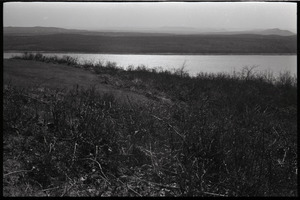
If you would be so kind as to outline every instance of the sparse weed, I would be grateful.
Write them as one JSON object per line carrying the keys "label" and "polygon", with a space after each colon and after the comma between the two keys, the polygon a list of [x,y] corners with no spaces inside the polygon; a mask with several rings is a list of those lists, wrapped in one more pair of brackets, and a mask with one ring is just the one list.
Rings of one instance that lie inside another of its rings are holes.
{"label": "sparse weed", "polygon": [[173,101],[169,105],[156,100],[143,104],[139,104],[128,98],[128,103],[120,103],[110,94],[100,94],[92,87],[86,90],[76,88],[66,91],[30,88],[22,90],[11,85],[5,85],[3,92],[4,186],[4,197],[21,194],[25,196],[143,196],[297,196],[297,93],[296,80],[287,73],[282,74],[278,80],[274,82],[269,75],[253,74],[252,69],[244,71],[243,75],[214,74],[200,73],[194,77],[188,76],[183,68],[176,72],[149,69],[145,67],[131,68],[124,70],[111,63],[104,66],[101,62],[91,66],[95,73],[112,74],[142,90],[156,94],[163,94]]}

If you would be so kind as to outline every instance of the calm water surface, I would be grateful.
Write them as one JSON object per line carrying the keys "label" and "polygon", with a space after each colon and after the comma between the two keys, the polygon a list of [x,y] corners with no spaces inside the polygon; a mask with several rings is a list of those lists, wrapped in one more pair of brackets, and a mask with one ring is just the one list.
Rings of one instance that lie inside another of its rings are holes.
{"label": "calm water surface", "polygon": [[[183,66],[183,64],[191,75],[195,75],[200,72],[216,73],[223,72],[229,73],[241,71],[243,67],[248,66],[248,67],[257,66],[254,70],[256,72],[272,72],[275,77],[281,72],[289,71],[292,74],[297,74],[297,55],[147,55],[125,54],[95,54],[63,53],[41,53],[46,56],[51,56],[55,55],[61,57],[64,55],[75,57],[81,62],[89,61],[96,62],[100,61],[104,62],[116,62],[118,66],[126,68],[130,65],[137,67],[143,65],[150,68],[159,67],[170,70]],[[4,53],[4,58],[9,58],[14,55],[20,55],[23,53]]]}

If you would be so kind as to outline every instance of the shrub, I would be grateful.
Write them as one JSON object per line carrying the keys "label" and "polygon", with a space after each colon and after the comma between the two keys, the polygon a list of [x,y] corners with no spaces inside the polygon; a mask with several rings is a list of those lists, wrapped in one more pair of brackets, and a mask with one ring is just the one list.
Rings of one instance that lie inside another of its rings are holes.
{"label": "shrub", "polygon": [[[169,196],[297,196],[297,88],[292,77],[287,72],[274,82],[269,75],[255,74],[248,68],[239,74],[218,74],[200,73],[195,77],[185,76],[184,67],[174,72],[160,70],[154,73],[149,69],[145,68],[122,70],[114,64],[103,66],[101,62],[92,66],[96,73],[113,73],[118,78],[147,92],[154,101],[139,103],[129,97],[124,97],[125,103],[118,102],[112,94],[99,94],[93,87],[83,90],[76,88],[66,92],[59,91],[30,89],[20,90],[11,86],[4,87],[3,94],[4,143],[7,144],[17,129],[22,138],[16,139],[4,154],[5,173],[10,173],[6,160],[18,157],[26,170],[36,169],[24,174],[23,180],[20,175],[14,176],[14,180],[20,178],[20,184],[30,180],[32,184],[37,182],[42,185],[41,191],[68,182],[77,189],[88,191],[92,186],[116,196],[127,195],[156,196],[162,193],[162,188],[168,188]],[[160,101],[152,94],[164,94],[173,100],[168,104]],[[19,183],[10,179],[5,179],[5,186]],[[33,92],[38,95],[34,99],[30,97]]]}

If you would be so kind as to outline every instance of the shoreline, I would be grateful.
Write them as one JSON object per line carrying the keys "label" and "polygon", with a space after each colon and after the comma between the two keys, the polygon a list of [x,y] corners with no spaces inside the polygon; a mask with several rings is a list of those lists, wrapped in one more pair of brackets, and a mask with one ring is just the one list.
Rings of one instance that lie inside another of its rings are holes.
{"label": "shoreline", "polygon": [[260,55],[265,56],[270,55],[279,56],[284,55],[282,56],[293,55],[297,55],[297,53],[144,53],[116,52],[75,52],[55,51],[21,51],[9,50],[7,51],[3,51],[3,54],[8,53],[26,53],[24,52],[33,53],[51,53],[56,54],[54,53],[65,54],[101,54],[105,55],[109,54],[124,55],[192,55],[198,56],[201,55],[209,56],[224,55],[237,55],[235,56],[242,55]]}

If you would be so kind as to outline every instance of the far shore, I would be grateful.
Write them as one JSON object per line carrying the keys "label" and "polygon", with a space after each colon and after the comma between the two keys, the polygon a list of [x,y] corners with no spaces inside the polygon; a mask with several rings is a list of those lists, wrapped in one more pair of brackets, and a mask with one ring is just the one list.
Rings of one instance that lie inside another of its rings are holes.
{"label": "far shore", "polygon": [[297,55],[297,53],[142,53],[136,52],[138,53],[126,52],[128,53],[124,52],[77,52],[53,51],[27,51],[25,50],[23,51],[7,50],[2,53],[26,53],[24,52],[33,53],[59,53],[64,54],[62,53],[69,54],[111,54],[130,55],[203,55],[207,56],[212,55],[210,56],[221,55],[264,55],[262,56],[269,55],[278,55],[276,56],[285,55]]}

